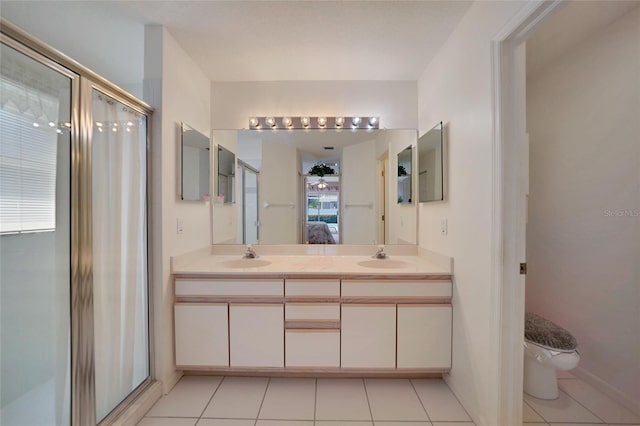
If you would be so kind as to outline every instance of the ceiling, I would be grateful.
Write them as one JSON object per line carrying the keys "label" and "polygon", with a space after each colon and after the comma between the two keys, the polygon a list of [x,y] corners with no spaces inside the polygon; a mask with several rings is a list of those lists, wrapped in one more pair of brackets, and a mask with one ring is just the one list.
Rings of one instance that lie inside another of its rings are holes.
{"label": "ceiling", "polygon": [[527,78],[535,76],[538,72],[557,58],[561,56],[596,32],[602,29],[631,10],[640,6],[640,2],[636,1],[574,1],[569,2],[540,27],[526,43]]}
{"label": "ceiling", "polygon": [[[164,25],[183,48],[212,81],[343,80],[417,80],[435,54],[446,40],[471,5],[470,1],[39,1],[2,1],[3,6],[9,19],[47,40],[43,33],[54,39],[72,31],[76,41],[99,48],[104,56],[114,50],[109,44],[110,38],[121,50],[130,51],[130,61],[139,63],[144,24]],[[127,59],[108,65],[127,67]],[[71,31],[60,31],[63,27]]]}

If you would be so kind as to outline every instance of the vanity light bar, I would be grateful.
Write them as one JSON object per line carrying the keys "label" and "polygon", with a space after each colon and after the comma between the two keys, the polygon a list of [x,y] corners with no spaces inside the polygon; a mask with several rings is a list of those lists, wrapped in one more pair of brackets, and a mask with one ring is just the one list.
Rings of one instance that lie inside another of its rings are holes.
{"label": "vanity light bar", "polygon": [[358,116],[350,117],[328,117],[324,116],[316,117],[305,116],[299,117],[291,117],[287,116],[283,117],[269,116],[265,117],[249,117],[249,129],[254,130],[280,130],[305,129],[379,129],[379,117],[374,116],[368,117],[362,117]]}

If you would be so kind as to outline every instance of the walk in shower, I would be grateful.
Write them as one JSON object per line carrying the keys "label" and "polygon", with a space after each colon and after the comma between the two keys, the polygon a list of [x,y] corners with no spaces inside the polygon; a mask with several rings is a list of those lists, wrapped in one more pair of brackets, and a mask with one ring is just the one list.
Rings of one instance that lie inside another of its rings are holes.
{"label": "walk in shower", "polygon": [[94,425],[111,421],[151,380],[147,230],[148,188],[148,130],[151,108],[90,71],[45,46],[3,20],[0,49],[0,421],[3,426],[34,425]]}

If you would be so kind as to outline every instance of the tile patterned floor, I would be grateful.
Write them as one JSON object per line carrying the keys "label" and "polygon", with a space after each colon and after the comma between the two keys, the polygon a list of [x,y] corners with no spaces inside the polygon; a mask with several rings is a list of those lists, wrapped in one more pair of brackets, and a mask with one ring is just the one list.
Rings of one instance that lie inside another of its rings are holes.
{"label": "tile patterned floor", "polygon": [[193,376],[184,376],[168,395],[164,396],[155,404],[138,425],[143,426],[410,426],[474,426],[472,420],[447,386],[444,381],[437,379],[408,380],[404,379],[273,378]]}
{"label": "tile patterned floor", "polygon": [[640,417],[635,414],[600,392],[590,385],[567,372],[562,372],[559,376],[559,399],[551,401],[547,401],[534,398],[525,394],[523,408],[523,425],[530,426],[542,426],[546,425],[555,426],[597,426],[640,425]]}
{"label": "tile patterned floor", "polygon": [[[138,425],[143,426],[474,426],[472,420],[443,380],[435,379],[408,380],[404,379],[375,379],[277,378],[184,376],[170,393],[159,400]],[[559,380],[560,398],[553,401],[544,401],[525,395],[523,407],[523,426],[599,426],[640,425],[640,417],[615,402],[584,382],[565,372]]]}

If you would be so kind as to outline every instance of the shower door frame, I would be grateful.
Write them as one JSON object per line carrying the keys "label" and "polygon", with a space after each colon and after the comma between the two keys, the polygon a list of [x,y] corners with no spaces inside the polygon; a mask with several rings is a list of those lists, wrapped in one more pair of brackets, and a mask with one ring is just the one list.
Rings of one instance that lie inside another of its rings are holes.
{"label": "shower door frame", "polygon": [[146,116],[146,159],[147,281],[148,377],[110,412],[99,424],[109,425],[154,383],[154,378],[153,289],[151,284],[153,280],[151,233],[152,229],[151,198],[152,167],[151,162],[151,123],[153,108],[99,75],[0,17],[0,42],[16,50],[34,60],[70,78],[71,82],[71,175],[71,236],[70,319],[71,379],[70,402],[71,426],[81,426],[96,425],[95,374],[95,348],[93,319],[92,202],[92,93],[94,89]]}

